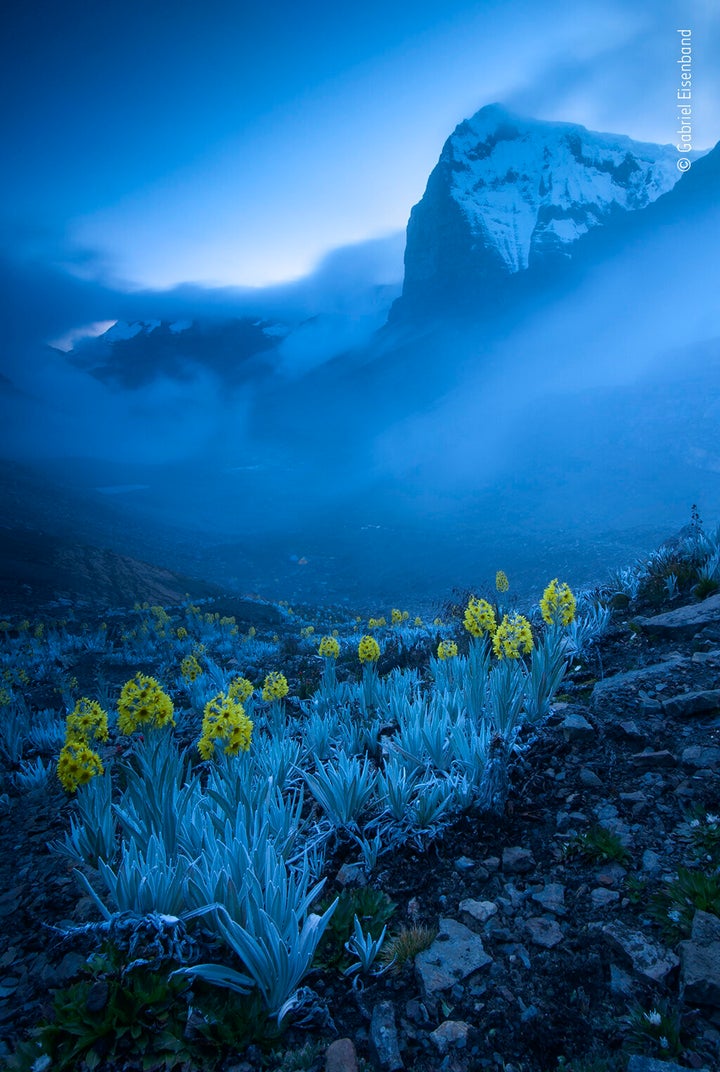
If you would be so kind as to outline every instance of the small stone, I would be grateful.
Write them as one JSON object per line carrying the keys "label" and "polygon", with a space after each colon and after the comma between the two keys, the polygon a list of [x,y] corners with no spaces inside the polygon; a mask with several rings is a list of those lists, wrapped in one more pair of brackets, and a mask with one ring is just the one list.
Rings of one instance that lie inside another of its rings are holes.
{"label": "small stone", "polygon": [[581,768],[579,775],[579,780],[582,785],[588,788],[602,788],[603,784],[602,780],[598,776],[595,772],[588,768]]}
{"label": "small stone", "polygon": [[397,1072],[404,1067],[400,1054],[394,1007],[391,1001],[383,1001],[375,1005],[372,1012],[369,1044],[374,1057],[381,1068],[387,1072]]}
{"label": "small stone", "polygon": [[650,750],[646,750],[640,753],[637,753],[631,756],[631,761],[635,767],[641,770],[670,769],[677,766],[677,759],[670,751],[666,750],[654,751]]}
{"label": "small stone", "polygon": [[679,959],[672,951],[668,950],[653,939],[640,932],[634,931],[618,920],[604,926],[601,931],[610,944],[624,955],[631,964],[635,973],[655,982],[659,982],[666,978],[679,964]]}
{"label": "small stone", "polygon": [[336,883],[343,888],[348,887],[366,885],[366,880],[363,866],[358,863],[345,863],[339,869],[336,876]]}
{"label": "small stone", "polygon": [[625,720],[617,724],[615,736],[628,741],[633,741],[644,740],[645,734],[639,728],[635,721],[631,720]]}
{"label": "small stone", "polygon": [[681,757],[681,763],[683,767],[696,770],[705,769],[715,770],[720,764],[720,748],[712,746],[689,746],[683,750]]}
{"label": "small stone", "polygon": [[590,891],[590,895],[593,906],[597,908],[604,908],[619,903],[620,896],[618,892],[604,887],[598,887]]}
{"label": "small stone", "polygon": [[470,1030],[470,1025],[463,1021],[454,1021],[446,1020],[436,1029],[430,1033],[430,1037],[439,1050],[440,1054],[446,1054],[450,1048],[460,1049],[465,1048]]}
{"label": "small stone", "polygon": [[605,865],[596,872],[596,879],[599,884],[606,887],[611,887],[621,883],[625,878],[627,874],[626,869],[619,864],[613,862]]}
{"label": "small stone", "polygon": [[500,859],[495,856],[490,856],[483,860],[482,864],[487,871],[491,873],[498,872],[500,865]]}
{"label": "small stone", "polygon": [[460,911],[466,913],[479,923],[484,924],[499,911],[496,903],[489,901],[479,901],[471,899],[466,899],[461,901],[459,907]]}
{"label": "small stone", "polygon": [[350,1038],[341,1038],[332,1042],[326,1051],[325,1062],[325,1072],[357,1072],[358,1064],[355,1046]]}
{"label": "small stone", "polygon": [[631,977],[627,972],[615,964],[611,964],[610,969],[610,989],[612,993],[623,995],[629,995],[633,989],[633,985]]}
{"label": "small stone", "polygon": [[472,870],[475,866],[475,861],[467,856],[462,856],[455,861],[454,865],[456,869],[461,872],[466,872]]}
{"label": "small stone", "polygon": [[720,690],[705,690],[682,694],[663,701],[663,706],[665,713],[674,718],[685,718],[703,714],[720,709]]}
{"label": "small stone", "polygon": [[620,799],[624,802],[629,803],[647,805],[647,796],[641,791],[632,791],[634,792],[620,793]]}
{"label": "small stone", "polygon": [[583,715],[576,713],[571,713],[566,716],[561,725],[560,728],[567,741],[573,743],[579,743],[588,742],[594,740],[596,736],[596,732],[594,728],[590,723]]}
{"label": "small stone", "polygon": [[[674,1062],[670,1062],[651,1057],[635,1054],[630,1056],[627,1067],[627,1072],[687,1072],[687,1068]],[[697,1072],[709,1072],[709,1068],[697,1069]]]}
{"label": "small stone", "polygon": [[502,862],[503,871],[507,874],[521,874],[531,871],[535,865],[535,861],[531,851],[520,846],[516,846],[503,849]]}
{"label": "small stone", "polygon": [[564,915],[566,911],[564,902],[565,888],[562,884],[552,882],[546,884],[542,890],[536,893],[532,894],[532,900],[541,905],[545,910],[550,911],[558,915]]}
{"label": "small stone", "polygon": [[109,997],[109,985],[106,979],[98,979],[93,983],[88,992],[86,1000],[86,1008],[91,1013],[97,1013],[102,1011],[107,1005]]}
{"label": "small stone", "polygon": [[691,935],[691,940],[701,943],[706,944],[714,942],[720,942],[720,918],[713,914],[701,910],[697,910],[694,915],[692,924]]}
{"label": "small stone", "polygon": [[560,943],[563,939],[563,932],[556,920],[545,917],[531,917],[526,921],[525,925],[532,942],[545,948],[552,948]]}
{"label": "small stone", "polygon": [[492,959],[485,951],[480,937],[462,924],[452,919],[442,918],[440,922],[438,935],[430,947],[415,956],[415,968],[425,993],[430,998],[436,996],[439,992],[447,990],[474,972],[491,963]]}
{"label": "small stone", "polygon": [[660,871],[662,866],[660,858],[658,854],[652,850],[648,849],[642,853],[642,871],[652,875],[657,875]]}

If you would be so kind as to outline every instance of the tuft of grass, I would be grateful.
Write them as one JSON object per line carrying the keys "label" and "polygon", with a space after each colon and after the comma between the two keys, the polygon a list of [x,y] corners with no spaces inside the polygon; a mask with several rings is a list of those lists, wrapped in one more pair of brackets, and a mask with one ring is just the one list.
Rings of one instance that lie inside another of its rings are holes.
{"label": "tuft of grass", "polygon": [[380,960],[387,964],[394,960],[395,964],[394,971],[399,972],[405,964],[414,959],[416,955],[428,948],[436,938],[438,933],[437,929],[423,926],[404,927],[384,945],[380,955]]}
{"label": "tuft of grass", "polygon": [[668,941],[676,941],[690,934],[693,918],[696,911],[700,910],[720,916],[720,874],[708,874],[679,867],[677,877],[652,897],[649,907],[649,915],[658,923]]}
{"label": "tuft of grass", "polygon": [[579,855],[591,861],[599,863],[616,862],[624,865],[629,862],[630,856],[620,837],[615,833],[600,824],[595,824],[587,830],[576,835],[566,843],[565,851],[566,855],[571,856]]}
{"label": "tuft of grass", "polygon": [[667,1060],[680,1056],[682,1049],[680,1024],[681,1020],[679,1013],[671,1008],[665,1002],[661,1002],[655,1007],[647,1011],[638,1005],[626,1018],[628,1029],[625,1045],[629,1052],[642,1054],[662,1060]]}

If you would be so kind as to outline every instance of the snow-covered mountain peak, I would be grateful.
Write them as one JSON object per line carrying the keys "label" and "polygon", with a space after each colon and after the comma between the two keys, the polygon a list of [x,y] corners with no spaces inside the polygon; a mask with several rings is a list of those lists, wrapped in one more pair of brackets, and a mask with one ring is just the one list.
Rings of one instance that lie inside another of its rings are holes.
{"label": "snow-covered mountain peak", "polygon": [[498,104],[491,104],[460,124],[447,140],[438,163],[430,177],[424,197],[412,211],[407,233],[405,291],[406,297],[419,284],[447,284],[455,271],[488,278],[515,274],[551,258],[571,257],[574,243],[592,229],[623,212],[643,209],[674,186],[681,176],[676,147],[637,142],[623,135],[591,132],[581,125],[521,118]]}

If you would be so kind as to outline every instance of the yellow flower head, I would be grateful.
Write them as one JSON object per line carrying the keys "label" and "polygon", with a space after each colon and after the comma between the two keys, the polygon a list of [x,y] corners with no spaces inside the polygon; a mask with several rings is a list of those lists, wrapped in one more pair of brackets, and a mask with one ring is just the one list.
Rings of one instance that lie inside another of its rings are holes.
{"label": "yellow flower head", "polygon": [[495,583],[496,589],[499,593],[506,593],[510,587],[508,578],[506,574],[503,570],[498,570],[496,573]]}
{"label": "yellow flower head", "polygon": [[368,622],[368,626],[370,629],[379,628],[386,626],[387,624],[386,618],[383,616],[379,618],[370,618]]}
{"label": "yellow flower head", "polygon": [[497,627],[494,609],[489,602],[483,599],[478,599],[473,596],[469,601],[464,616],[464,625],[467,631],[474,637],[479,637],[486,633],[493,634]]}
{"label": "yellow flower head", "polygon": [[57,775],[63,787],[67,792],[74,793],[79,785],[86,784],[96,775],[103,775],[103,767],[99,756],[84,743],[77,741],[67,741],[62,750],[58,760]]}
{"label": "yellow flower head", "polygon": [[319,655],[328,658],[336,659],[339,657],[340,649],[337,639],[333,636],[325,636],[320,640],[319,651]]}
{"label": "yellow flower head", "polygon": [[194,654],[190,654],[183,659],[181,665],[181,673],[184,679],[189,682],[195,681],[203,672],[202,668]]}
{"label": "yellow flower head", "polygon": [[181,640],[187,638],[188,634],[187,629],[183,626],[177,627],[176,634],[177,638]]}
{"label": "yellow flower head", "polygon": [[173,703],[155,678],[139,673],[124,685],[118,703],[118,727],[123,734],[130,734],[139,726],[158,728],[168,725],[174,725],[173,712]]}
{"label": "yellow flower head", "polygon": [[72,713],[67,716],[66,723],[66,742],[73,742],[87,744],[92,736],[99,741],[108,741],[108,726],[107,715],[98,702],[90,700],[84,697],[77,702]]}
{"label": "yellow flower head", "polygon": [[252,695],[254,691],[254,686],[246,677],[238,676],[231,681],[228,691],[228,695],[231,699],[242,703]]}
{"label": "yellow flower head", "polygon": [[531,629],[528,619],[518,613],[511,616],[505,615],[493,636],[493,651],[499,659],[505,658],[516,659],[522,654],[528,654],[533,646],[533,641]]}
{"label": "yellow flower head", "polygon": [[380,649],[376,640],[368,635],[364,635],[361,639],[358,646],[358,654],[359,660],[363,663],[374,663],[380,658]]}
{"label": "yellow flower head", "polygon": [[403,615],[402,611],[394,607],[391,612],[391,621],[393,625],[400,624],[403,620]]}
{"label": "yellow flower head", "polygon": [[449,641],[441,641],[438,646],[437,653],[438,660],[446,660],[458,656],[458,648],[456,642],[447,640]]}
{"label": "yellow flower head", "polygon": [[269,701],[280,700],[288,694],[289,689],[286,677],[281,672],[273,671],[268,674],[265,678],[262,693],[262,697],[264,701]]}
{"label": "yellow flower head", "polygon": [[576,606],[576,600],[569,586],[565,583],[561,583],[555,578],[550,583],[545,590],[540,603],[540,607],[543,619],[548,625],[559,624],[566,626],[572,622],[575,616]]}
{"label": "yellow flower head", "polygon": [[231,755],[237,755],[239,751],[249,751],[254,723],[246,716],[243,706],[228,694],[218,693],[205,705],[202,727],[202,734],[197,746],[202,758],[207,760],[214,754],[215,740],[226,740],[224,752]]}

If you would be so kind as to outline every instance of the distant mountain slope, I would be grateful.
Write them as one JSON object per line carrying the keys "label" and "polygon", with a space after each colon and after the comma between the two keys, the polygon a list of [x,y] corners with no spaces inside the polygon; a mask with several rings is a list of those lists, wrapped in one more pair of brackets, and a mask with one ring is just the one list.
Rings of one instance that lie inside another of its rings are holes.
{"label": "distant mountain slope", "polygon": [[580,238],[616,217],[642,209],[673,188],[680,177],[676,147],[637,142],[622,135],[594,133],[579,125],[519,118],[499,105],[489,105],[458,126],[446,143],[420,202],[413,209],[408,223],[402,307],[414,309],[467,300],[509,276],[534,268],[544,268],[569,258]]}

